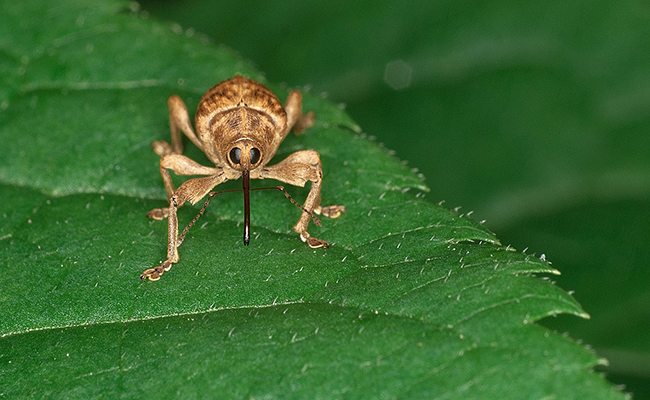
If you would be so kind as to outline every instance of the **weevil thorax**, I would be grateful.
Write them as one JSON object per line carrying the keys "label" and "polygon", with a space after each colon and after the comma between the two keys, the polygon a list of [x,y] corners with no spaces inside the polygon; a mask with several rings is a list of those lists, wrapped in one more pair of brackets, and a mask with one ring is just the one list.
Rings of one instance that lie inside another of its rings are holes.
{"label": "weevil thorax", "polygon": [[195,118],[195,124],[198,135],[203,144],[206,154],[216,165],[241,171],[246,170],[250,171],[269,162],[274,155],[284,136],[287,124],[286,112],[277,97],[268,89],[256,82],[238,75],[216,85],[207,91],[200,101]]}

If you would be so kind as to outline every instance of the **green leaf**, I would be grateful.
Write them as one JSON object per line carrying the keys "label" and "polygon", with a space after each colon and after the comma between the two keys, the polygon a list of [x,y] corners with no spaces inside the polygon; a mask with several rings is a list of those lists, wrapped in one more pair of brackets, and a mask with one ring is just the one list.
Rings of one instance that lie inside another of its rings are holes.
{"label": "green leaf", "polygon": [[[158,157],[148,148],[152,140],[168,139],[166,97],[178,93],[193,109],[206,88],[237,73],[265,81],[261,75],[235,55],[164,24],[140,17],[123,2],[69,0],[52,7],[48,2],[15,3],[3,1],[0,29],[2,84],[0,135],[6,154],[0,167],[2,218],[0,239],[0,394],[7,397],[176,397],[386,397],[489,398],[504,397],[621,398],[621,394],[590,369],[603,361],[585,348],[534,323],[542,317],[562,313],[587,316],[571,296],[537,274],[557,274],[546,261],[502,246],[494,235],[469,217],[425,201],[423,180],[359,132],[357,125],[338,107],[306,93],[305,108],[316,112],[318,122],[302,136],[286,138],[277,159],[299,149],[312,148],[320,152],[324,168],[323,203],[347,205],[348,213],[309,231],[333,244],[327,251],[308,249],[291,229],[301,212],[276,193],[260,192],[252,194],[253,238],[249,247],[241,245],[241,198],[235,194],[217,196],[180,248],[181,261],[158,282],[140,282],[139,272],[158,263],[166,252],[166,223],[145,219],[147,210],[164,205],[165,196],[158,170]],[[178,213],[182,224],[190,221],[198,209],[186,206]],[[266,83],[282,99],[289,93],[287,87]],[[295,199],[305,198],[306,188],[289,188]],[[205,164],[206,159],[190,146],[187,154]]]}
{"label": "green leaf", "polygon": [[[478,2],[419,1],[397,2],[391,0],[307,2],[295,0],[263,3],[251,0],[213,2],[200,0],[139,2],[149,12],[206,34],[254,60],[270,80],[309,84],[314,91],[327,93],[330,100],[343,103],[361,126],[423,173],[433,192],[428,197],[476,211],[474,216],[499,235],[501,242],[544,253],[563,271],[556,284],[575,291],[575,297],[591,315],[590,321],[571,317],[546,319],[541,323],[582,340],[608,359],[609,365],[600,368],[612,382],[621,383],[638,398],[650,399],[650,339],[646,327],[650,314],[650,272],[646,261],[650,256],[650,158],[647,150],[650,146],[650,16],[645,2],[608,0],[546,0],[541,8],[537,2],[490,0]],[[391,87],[387,78],[394,65],[411,78],[407,87]]]}

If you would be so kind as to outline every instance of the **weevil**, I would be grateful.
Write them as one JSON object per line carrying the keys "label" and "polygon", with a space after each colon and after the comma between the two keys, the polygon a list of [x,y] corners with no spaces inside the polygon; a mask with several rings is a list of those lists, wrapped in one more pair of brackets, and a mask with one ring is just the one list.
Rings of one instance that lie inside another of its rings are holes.
{"label": "weevil", "polygon": [[[311,236],[306,229],[315,212],[335,219],[345,211],[345,207],[338,205],[324,207],[320,205],[320,193],[323,176],[319,154],[313,150],[296,151],[275,165],[268,166],[281,143],[292,129],[296,135],[313,125],[315,117],[313,112],[302,114],[302,94],[295,90],[290,93],[283,108],[279,99],[268,89],[259,83],[238,75],[211,87],[201,98],[195,116],[196,133],[192,127],[187,108],[179,96],[173,94],[168,100],[171,134],[171,145],[165,141],[156,141],[151,144],[154,152],[161,156],[160,171],[167,194],[169,206],[150,210],[147,217],[159,220],[168,219],[168,242],[167,259],[158,266],[144,271],[140,279],[156,281],[179,260],[178,246],[182,243],[186,230],[179,238],[177,211],[186,201],[194,204],[210,194],[214,187],[227,181],[242,178],[242,188],[244,200],[244,244],[248,246],[250,239],[250,179],[273,179],[295,186],[304,187],[307,182],[311,182],[311,187],[304,205],[300,207],[303,211],[298,221],[292,228],[310,248],[328,248],[328,242]],[[215,167],[207,167],[183,155],[181,132],[213,162]],[[188,179],[175,190],[169,170],[178,175],[203,177]]]}

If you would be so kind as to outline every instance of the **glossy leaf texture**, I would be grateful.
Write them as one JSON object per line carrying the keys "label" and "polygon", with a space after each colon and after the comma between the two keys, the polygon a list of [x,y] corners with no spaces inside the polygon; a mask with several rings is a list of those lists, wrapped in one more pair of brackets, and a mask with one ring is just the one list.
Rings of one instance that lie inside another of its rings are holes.
{"label": "glossy leaf texture", "polygon": [[[138,274],[166,257],[166,223],[146,220],[146,211],[166,203],[156,156],[149,147],[152,140],[169,139],[166,97],[178,93],[192,110],[207,87],[238,73],[263,81],[263,76],[231,52],[154,20],[143,18],[125,2],[69,0],[54,5],[44,1],[25,3],[3,2],[0,20],[0,69],[2,73],[0,132],[4,154],[0,172],[2,215],[0,239],[0,395],[8,397],[111,398],[286,397],[541,398],[618,398],[623,396],[590,368],[604,361],[569,338],[552,333],[534,323],[541,318],[561,313],[587,316],[571,296],[540,275],[558,273],[544,260],[502,246],[493,234],[468,216],[426,201],[423,180],[367,137],[342,109],[306,92],[304,109],[315,110],[318,122],[303,135],[286,139],[276,159],[300,149],[315,148],[321,155],[324,171],[323,204],[345,204],[349,212],[309,231],[333,244],[329,250],[309,250],[291,229],[301,212],[275,192],[256,192],[252,194],[253,236],[250,247],[242,244],[241,196],[236,193],[217,196],[180,248],[181,260],[158,282],[141,282]],[[199,208],[184,207],[179,214],[181,225],[190,221]],[[264,82],[284,100],[289,88]],[[208,160],[189,145],[186,153],[204,164]],[[293,198],[304,199],[308,189],[291,187]]]}

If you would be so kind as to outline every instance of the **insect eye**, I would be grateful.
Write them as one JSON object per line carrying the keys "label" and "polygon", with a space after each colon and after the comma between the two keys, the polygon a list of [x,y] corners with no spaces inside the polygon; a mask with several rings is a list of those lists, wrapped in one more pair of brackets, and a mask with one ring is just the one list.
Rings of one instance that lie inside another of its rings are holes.
{"label": "insect eye", "polygon": [[250,151],[250,161],[252,165],[255,165],[260,159],[261,153],[260,155],[260,150],[256,148],[252,148]]}
{"label": "insect eye", "polygon": [[237,147],[236,147],[232,149],[229,154],[231,160],[233,164],[240,164],[241,160],[241,149]]}

